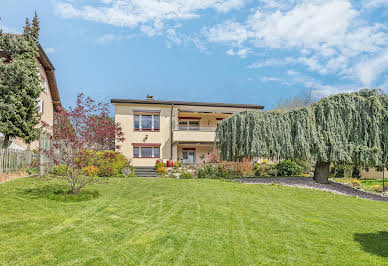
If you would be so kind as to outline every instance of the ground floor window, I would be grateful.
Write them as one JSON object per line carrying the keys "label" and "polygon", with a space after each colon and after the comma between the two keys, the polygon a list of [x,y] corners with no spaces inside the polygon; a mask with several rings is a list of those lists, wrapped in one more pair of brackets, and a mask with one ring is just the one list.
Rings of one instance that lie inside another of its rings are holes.
{"label": "ground floor window", "polygon": [[133,149],[133,153],[134,158],[160,158],[160,147],[138,147],[134,146]]}

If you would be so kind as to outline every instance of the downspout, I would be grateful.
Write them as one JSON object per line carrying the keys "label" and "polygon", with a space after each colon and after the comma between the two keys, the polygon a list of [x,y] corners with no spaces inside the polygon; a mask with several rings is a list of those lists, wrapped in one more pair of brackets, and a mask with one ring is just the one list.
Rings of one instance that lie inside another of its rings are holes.
{"label": "downspout", "polygon": [[170,124],[170,141],[171,139],[170,146],[170,160],[173,160],[173,110],[174,104],[172,104],[171,107]]}

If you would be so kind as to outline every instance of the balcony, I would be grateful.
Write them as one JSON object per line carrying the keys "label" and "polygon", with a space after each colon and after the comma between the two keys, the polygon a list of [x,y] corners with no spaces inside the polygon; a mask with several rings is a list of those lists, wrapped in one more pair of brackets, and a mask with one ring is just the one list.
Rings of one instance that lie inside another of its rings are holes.
{"label": "balcony", "polygon": [[197,143],[204,142],[214,142],[215,137],[215,133],[216,127],[186,127],[180,126],[180,127],[174,130],[173,135],[174,142],[199,142]]}

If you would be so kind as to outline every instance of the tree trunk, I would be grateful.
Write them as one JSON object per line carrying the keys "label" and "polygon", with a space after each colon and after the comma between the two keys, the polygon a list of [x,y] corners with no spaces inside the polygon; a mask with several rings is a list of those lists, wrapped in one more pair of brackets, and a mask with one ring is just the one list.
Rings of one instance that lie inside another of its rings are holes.
{"label": "tree trunk", "polygon": [[9,145],[9,140],[10,138],[8,134],[5,134],[4,137],[3,146],[2,147],[3,149],[7,149]]}
{"label": "tree trunk", "polygon": [[329,183],[328,178],[329,176],[330,162],[317,162],[315,168],[314,175],[313,179],[317,182],[323,184],[327,184]]}

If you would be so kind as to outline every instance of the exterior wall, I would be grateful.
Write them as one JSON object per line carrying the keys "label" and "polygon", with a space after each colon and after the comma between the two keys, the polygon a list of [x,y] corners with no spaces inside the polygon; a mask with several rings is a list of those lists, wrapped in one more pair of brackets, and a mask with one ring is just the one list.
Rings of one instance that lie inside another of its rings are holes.
{"label": "exterior wall", "polygon": [[[43,121],[47,123],[51,126],[53,125],[54,110],[52,98],[47,78],[46,73],[41,63],[37,60],[36,59],[37,66],[38,64],[41,80],[41,86],[44,87],[46,83],[47,85],[47,89],[41,93],[40,97],[38,98],[42,101],[43,105],[43,112],[41,117],[41,121]],[[29,148],[28,147],[28,143],[27,145],[22,139],[18,138],[17,138],[12,141],[12,142],[21,147],[25,149]],[[30,150],[34,150],[39,148],[39,142],[38,140],[33,142],[30,145]],[[41,123],[40,122],[37,126],[37,127],[41,127]]]}
{"label": "exterior wall", "polygon": [[[119,151],[129,159],[131,159],[134,166],[154,166],[157,158],[133,158],[133,143],[142,143],[146,144],[153,143],[160,143],[160,157],[164,159],[169,159],[171,152],[170,123],[171,111],[171,107],[167,106],[147,105],[125,105],[117,104],[115,107],[115,122],[120,123],[124,134],[125,141],[120,143],[119,142],[120,147]],[[149,110],[160,110],[160,131],[135,131],[134,126],[134,109]]]}
{"label": "exterior wall", "polygon": [[208,160],[208,156],[213,150],[213,145],[179,145],[178,148],[178,155],[177,159],[179,159],[179,160],[183,158],[183,152],[184,148],[194,148],[195,150],[195,162],[196,164],[205,162]]}
{"label": "exterior wall", "polygon": [[[218,122],[217,118],[225,118],[230,116],[232,112],[237,112],[247,110],[240,108],[211,107],[191,106],[174,106],[172,110],[172,121],[173,137],[171,141],[171,105],[144,104],[135,104],[115,103],[115,121],[121,125],[124,134],[125,142],[119,143],[120,147],[119,151],[132,161],[133,166],[154,166],[156,162],[159,158],[133,158],[133,143],[150,144],[160,144],[160,155],[160,159],[166,160],[171,158],[175,161],[182,158],[182,147],[196,148],[196,162],[199,163],[206,160],[209,154],[213,149],[213,145],[215,134],[215,130]],[[134,126],[134,110],[160,111],[160,131],[135,131]],[[179,117],[202,117],[199,121],[201,129],[198,131],[179,130]],[[198,144],[192,145],[188,144],[184,145],[178,143],[181,142],[208,142],[208,145]],[[219,112],[217,113],[199,113],[197,112]],[[171,142],[172,144],[172,158],[171,155]],[[221,112],[227,112],[227,115]]]}

